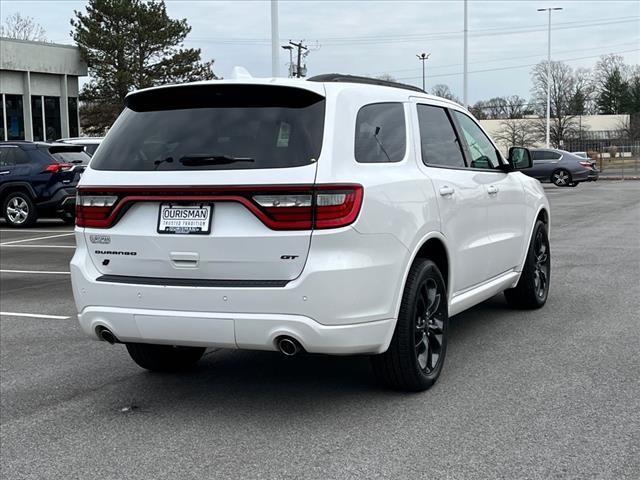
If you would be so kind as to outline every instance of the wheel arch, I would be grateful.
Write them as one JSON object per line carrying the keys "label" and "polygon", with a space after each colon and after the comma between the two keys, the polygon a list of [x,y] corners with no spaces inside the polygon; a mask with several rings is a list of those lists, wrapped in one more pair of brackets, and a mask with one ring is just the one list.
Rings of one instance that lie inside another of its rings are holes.
{"label": "wheel arch", "polygon": [[451,287],[451,268],[450,255],[447,246],[446,238],[439,232],[431,232],[423,237],[416,245],[407,263],[397,297],[395,309],[395,315],[396,321],[399,314],[400,307],[410,268],[418,258],[427,258],[433,261],[438,267],[445,280],[445,284],[448,298]]}
{"label": "wheel arch", "polygon": [[35,200],[37,196],[31,184],[27,182],[8,182],[0,185],[0,205],[4,203],[4,201],[9,194],[18,191],[22,191],[26,192],[31,196],[31,200]]}
{"label": "wheel arch", "polygon": [[547,235],[550,236],[550,220],[548,208],[544,205],[539,207],[532,223],[530,226],[528,237],[529,239],[525,245],[524,251],[522,257],[519,267],[518,271],[522,273],[532,239],[536,223],[541,220],[545,225],[547,229]]}

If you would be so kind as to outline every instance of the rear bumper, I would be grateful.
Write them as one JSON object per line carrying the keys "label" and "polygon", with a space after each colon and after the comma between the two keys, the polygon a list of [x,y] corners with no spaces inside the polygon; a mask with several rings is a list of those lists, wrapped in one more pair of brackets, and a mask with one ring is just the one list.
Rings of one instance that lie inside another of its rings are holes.
{"label": "rear bumper", "polygon": [[174,285],[156,284],[104,282],[86,250],[90,247],[79,229],[77,233],[77,249],[71,263],[72,286],[80,323],[87,334],[97,338],[95,331],[98,326],[108,327],[122,342],[134,342],[227,347],[266,350],[275,350],[275,337],[288,335],[298,340],[307,351],[314,353],[341,354],[381,353],[387,349],[395,326],[396,310],[406,263],[409,257],[406,249],[393,235],[363,235],[348,227],[339,233],[315,234],[303,273],[282,287],[262,286],[255,287]]}
{"label": "rear bumper", "polygon": [[340,355],[381,353],[387,349],[396,323],[392,319],[349,325],[330,326],[322,325],[307,317],[296,315],[258,314],[239,314],[115,308],[101,307],[87,307],[78,316],[80,324],[85,333],[97,339],[96,330],[103,326],[112,331],[121,342],[128,342],[261,350],[276,350],[277,337],[288,336],[297,339],[307,352]]}
{"label": "rear bumper", "polygon": [[599,175],[597,171],[590,169],[585,169],[576,173],[572,173],[572,180],[576,182],[593,181],[597,181]]}
{"label": "rear bumper", "polygon": [[74,187],[66,187],[60,189],[49,199],[43,202],[39,202],[37,205],[37,209],[41,212],[49,212],[61,215],[75,215],[75,207],[76,191]]}

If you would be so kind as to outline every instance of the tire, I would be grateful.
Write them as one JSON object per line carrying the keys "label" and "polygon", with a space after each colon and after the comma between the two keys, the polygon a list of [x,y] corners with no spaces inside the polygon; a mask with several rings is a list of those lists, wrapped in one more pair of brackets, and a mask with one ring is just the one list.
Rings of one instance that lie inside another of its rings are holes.
{"label": "tire", "polygon": [[14,228],[24,228],[32,226],[37,221],[37,214],[35,206],[29,195],[26,192],[18,191],[9,193],[2,204],[2,214],[6,220],[7,226]]}
{"label": "tire", "polygon": [[372,368],[377,379],[386,386],[394,389],[417,392],[426,390],[434,384],[442,371],[446,353],[448,325],[448,314],[446,284],[436,264],[429,259],[418,259],[411,267],[404,290],[398,320],[389,348],[385,353],[371,357]]}
{"label": "tire", "polygon": [[552,173],[550,180],[555,185],[559,187],[565,187],[572,183],[572,178],[571,174],[568,170],[564,169],[558,169]]}
{"label": "tire", "polygon": [[511,307],[521,309],[534,309],[541,308],[546,303],[548,296],[550,280],[550,251],[546,226],[542,221],[537,221],[533,231],[531,243],[529,246],[525,263],[521,276],[516,287],[504,291],[507,302]]}
{"label": "tire", "polygon": [[201,347],[179,347],[168,345],[163,345],[132,343],[127,343],[126,346],[129,354],[136,364],[143,368],[151,371],[164,372],[178,371],[185,370],[191,367],[200,360],[206,349]]}

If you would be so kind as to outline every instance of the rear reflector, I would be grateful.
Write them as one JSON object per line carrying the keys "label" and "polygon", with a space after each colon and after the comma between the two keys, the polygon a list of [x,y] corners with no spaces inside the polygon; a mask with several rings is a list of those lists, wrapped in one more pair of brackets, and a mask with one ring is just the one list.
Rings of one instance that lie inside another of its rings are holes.
{"label": "rear reflector", "polygon": [[130,205],[140,202],[234,202],[241,203],[269,228],[275,230],[304,230],[337,228],[346,226],[354,222],[360,212],[363,196],[363,186],[354,184],[338,184],[332,185],[258,186],[236,187],[133,187],[129,188],[117,187],[79,187],[78,197],[76,203],[76,222],[78,226],[92,228],[111,228]]}

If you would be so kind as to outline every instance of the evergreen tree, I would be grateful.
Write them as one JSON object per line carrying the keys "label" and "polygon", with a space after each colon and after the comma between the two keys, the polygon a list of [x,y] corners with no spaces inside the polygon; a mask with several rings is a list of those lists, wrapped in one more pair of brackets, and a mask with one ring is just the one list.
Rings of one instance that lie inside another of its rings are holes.
{"label": "evergreen tree", "polygon": [[629,89],[629,85],[624,79],[620,70],[615,68],[602,83],[597,100],[598,110],[603,114],[619,114],[623,112],[628,101]]}
{"label": "evergreen tree", "polygon": [[91,79],[85,86],[79,96],[84,105],[81,112],[84,130],[96,133],[104,132],[113,122],[122,109],[125,96],[132,90],[164,84],[216,78],[212,70],[213,61],[201,62],[201,50],[184,48],[183,41],[191,29],[185,19],[169,19],[164,1],[126,0],[89,0],[85,12],[76,11],[71,23],[73,30],[71,34],[88,66]]}

